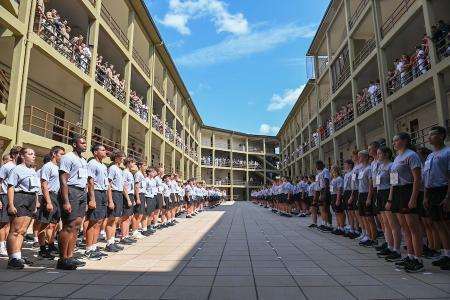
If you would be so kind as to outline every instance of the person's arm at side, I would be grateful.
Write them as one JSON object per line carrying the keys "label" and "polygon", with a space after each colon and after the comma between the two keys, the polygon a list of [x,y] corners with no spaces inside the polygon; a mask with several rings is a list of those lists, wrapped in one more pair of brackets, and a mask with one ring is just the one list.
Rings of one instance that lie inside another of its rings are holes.
{"label": "person's arm at side", "polygon": [[96,207],[95,195],[94,188],[94,181],[93,177],[88,177],[88,182],[87,186],[88,190],[88,200],[89,198],[88,204],[88,208],[91,209],[95,209]]}

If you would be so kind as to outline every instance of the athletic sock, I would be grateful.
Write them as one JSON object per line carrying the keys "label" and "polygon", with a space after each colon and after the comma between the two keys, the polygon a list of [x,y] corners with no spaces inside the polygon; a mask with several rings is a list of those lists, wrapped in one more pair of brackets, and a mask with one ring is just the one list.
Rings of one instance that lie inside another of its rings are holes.
{"label": "athletic sock", "polygon": [[20,261],[21,257],[21,252],[15,252],[17,253],[13,253],[10,255],[10,259],[19,259]]}
{"label": "athletic sock", "polygon": [[113,236],[112,238],[110,238],[107,242],[107,246],[115,243],[115,240]]}
{"label": "athletic sock", "polygon": [[39,242],[38,237],[34,237],[34,242],[38,242],[38,240]]}

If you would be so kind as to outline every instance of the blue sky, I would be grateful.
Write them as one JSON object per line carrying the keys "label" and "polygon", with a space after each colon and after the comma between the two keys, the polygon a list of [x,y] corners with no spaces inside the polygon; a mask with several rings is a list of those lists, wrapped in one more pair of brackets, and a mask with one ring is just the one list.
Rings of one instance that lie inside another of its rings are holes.
{"label": "blue sky", "polygon": [[305,54],[330,0],[285,0],[281,1],[269,0],[146,0],[147,5],[179,70],[204,123],[208,125],[247,133],[275,135],[295,102],[306,80]]}

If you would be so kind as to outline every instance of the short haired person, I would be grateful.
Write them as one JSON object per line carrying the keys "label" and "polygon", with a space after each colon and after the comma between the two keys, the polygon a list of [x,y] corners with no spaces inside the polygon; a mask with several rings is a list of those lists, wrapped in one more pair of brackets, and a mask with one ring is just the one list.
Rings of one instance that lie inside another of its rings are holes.
{"label": "short haired person", "polygon": [[10,150],[7,156],[5,154],[3,158],[8,157],[10,160],[3,159],[3,163],[0,169],[0,227],[0,256],[7,257],[8,255],[6,247],[6,242],[7,236],[9,232],[10,223],[10,219],[8,215],[7,208],[8,201],[7,196],[7,190],[8,188],[7,179],[12,170],[16,165],[17,160],[19,156],[20,151],[22,147],[18,146],[13,146]]}
{"label": "short haired person", "polygon": [[[107,202],[109,202],[107,195],[110,191],[110,184],[108,178],[108,172],[107,168],[102,162],[106,157],[106,150],[103,145],[95,144],[91,149],[93,156],[88,163],[88,210],[86,214],[86,217],[88,224],[86,231],[86,247],[85,256],[90,260],[100,260],[103,256],[97,246],[97,242],[100,232],[102,224],[107,215]],[[114,203],[108,203],[110,206]]]}
{"label": "short haired person", "polygon": [[[38,220],[40,224],[38,236],[40,249],[39,256],[46,258],[53,258],[51,252],[55,250],[54,239],[54,235],[56,232],[56,228],[60,221],[61,215],[61,209],[58,200],[58,194],[60,189],[59,172],[59,164],[65,152],[65,148],[58,146],[53,146],[50,151],[50,161],[44,164],[40,171],[40,181],[42,193],[40,208],[36,219]],[[48,239],[48,248],[45,242],[46,234]]]}
{"label": "short haired person", "polygon": [[142,162],[136,162],[137,170],[134,175],[134,186],[135,204],[133,208],[132,229],[134,239],[135,238],[142,238],[144,237],[138,230],[144,214],[145,210],[145,198],[146,184],[145,175],[146,165]]}
{"label": "short haired person", "polygon": [[128,238],[130,229],[130,222],[133,215],[134,205],[135,201],[134,188],[134,178],[132,172],[132,170],[135,164],[134,159],[128,156],[123,162],[124,166],[123,174],[124,188],[124,194],[123,199],[124,207],[121,220],[120,221],[120,226],[121,230],[122,238]]}
{"label": "short haired person", "polygon": [[392,165],[390,176],[391,189],[388,201],[388,205],[392,211],[397,213],[397,217],[403,232],[407,248],[408,255],[400,262],[396,263],[397,267],[402,268],[411,273],[423,271],[424,267],[421,259],[422,251],[422,239],[419,226],[419,208],[421,204],[418,201],[419,190],[421,182],[421,163],[420,158],[416,152],[412,150],[411,139],[409,133],[398,133],[393,140],[394,149],[397,151],[397,155]]}
{"label": "short haired person", "polygon": [[309,228],[316,228],[317,226],[318,203],[318,196],[317,187],[317,183],[315,180],[316,177],[313,175],[309,176],[310,182],[308,189],[308,193],[309,203],[311,203],[310,207],[311,213],[311,218],[312,222],[309,226]]}
{"label": "short haired person", "polygon": [[[147,236],[151,235],[155,232],[155,228],[153,224],[155,217],[154,215],[157,204],[157,200],[156,196],[158,192],[157,182],[155,178],[156,174],[155,168],[149,167],[146,171],[147,178],[146,179],[146,191],[145,195],[146,203],[145,214],[142,225],[143,229],[142,230],[142,235]],[[157,223],[157,216],[155,221]]]}
{"label": "short haired person", "polygon": [[329,190],[329,185],[331,181],[331,175],[328,169],[327,169],[322,161],[316,161],[317,178],[316,180],[317,184],[316,189],[319,193],[319,206],[322,222],[322,224],[318,227],[323,231],[332,231],[331,224],[331,214],[329,208],[331,202]]}
{"label": "short haired person", "polygon": [[350,205],[348,203],[353,193],[352,178],[354,163],[352,160],[345,160],[344,163],[344,170],[345,172],[343,180],[343,195],[342,197],[343,207],[347,215],[348,221],[350,228],[344,235],[345,237],[354,238],[358,236],[355,230],[356,221],[356,217],[351,209]]}
{"label": "short haired person", "polygon": [[87,161],[81,156],[86,150],[87,146],[85,138],[80,136],[74,136],[71,141],[73,151],[65,154],[61,159],[59,167],[59,175],[60,185],[59,202],[61,209],[62,228],[59,233],[58,238],[58,244],[60,252],[60,260],[56,268],[67,269],[73,269],[73,265],[80,266],[84,264],[73,257],[77,236],[81,226],[82,219],[85,215],[87,196],[86,192],[87,176]]}
{"label": "short haired person", "polygon": [[35,161],[35,153],[33,149],[26,147],[20,148],[19,156],[17,160],[17,164],[10,172],[7,179],[8,187],[7,191],[8,207],[8,214],[10,217],[10,230],[7,239],[7,247],[9,258],[7,267],[10,269],[23,269],[26,262],[22,257],[21,253],[21,249],[25,233],[30,225],[33,214],[36,208],[37,196],[40,184],[39,179],[36,172],[33,168]]}
{"label": "short haired person", "polygon": [[[107,194],[106,236],[106,240],[107,242],[105,250],[109,252],[117,252],[124,249],[115,244],[115,237],[116,229],[120,219],[122,218],[124,206],[124,197],[126,197],[126,203],[132,205],[129,202],[128,193],[125,189],[123,174],[121,167],[125,157],[125,153],[119,150],[114,150],[110,157],[112,162],[108,169],[108,179],[110,188]],[[132,242],[122,238],[121,241],[122,244],[131,244]]]}
{"label": "short haired person", "polygon": [[337,227],[332,231],[333,234],[338,235],[344,235],[345,217],[343,201],[343,195],[344,181],[340,174],[339,168],[336,164],[331,167],[331,173],[332,179],[330,183],[331,204],[336,216]]}
{"label": "short haired person", "polygon": [[450,148],[444,144],[448,133],[446,129],[440,126],[435,126],[430,129],[429,136],[429,141],[435,150],[428,157],[425,163],[424,172],[425,190],[424,201],[424,205],[432,219],[433,225],[438,233],[442,246],[442,254],[441,258],[431,263],[435,266],[439,266],[442,270],[450,270],[450,226],[449,222],[450,218],[450,203],[449,199],[450,179]]}

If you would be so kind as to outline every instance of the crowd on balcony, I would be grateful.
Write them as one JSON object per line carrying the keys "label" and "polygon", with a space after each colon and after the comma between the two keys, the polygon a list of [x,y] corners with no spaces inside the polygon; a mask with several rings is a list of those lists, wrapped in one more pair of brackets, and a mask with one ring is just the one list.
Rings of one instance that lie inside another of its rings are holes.
{"label": "crowd on balcony", "polygon": [[153,127],[162,134],[164,129],[164,125],[161,119],[159,114],[152,114],[152,127]]}
{"label": "crowd on balcony", "polygon": [[183,148],[183,140],[180,134],[176,129],[175,131],[176,143],[177,147],[182,148]]}
{"label": "crowd on balcony", "polygon": [[377,81],[370,81],[368,86],[361,91],[357,93],[356,98],[356,103],[358,114],[362,114],[372,108],[378,105],[382,100],[381,88],[380,81],[376,80]]}
{"label": "crowd on balcony", "polygon": [[148,108],[145,102],[144,101],[143,96],[138,96],[136,92],[137,91],[131,91],[130,94],[130,106],[131,110],[137,114],[140,118],[146,121],[148,120]]}
{"label": "crowd on balcony", "polygon": [[240,168],[247,168],[247,161],[244,159],[242,159],[236,158],[232,160],[233,164],[233,167]]}
{"label": "crowd on balcony", "polygon": [[450,56],[450,24],[443,21],[444,20],[439,20],[437,25],[432,26],[432,34],[431,39],[434,44],[435,44],[438,56],[441,58]]}
{"label": "crowd on balcony", "polygon": [[113,64],[110,63],[103,58],[103,56],[99,55],[96,61],[96,82],[104,88],[111,94],[116,98],[123,103],[125,103],[125,94],[126,82],[124,78],[121,78],[121,74],[117,72]]}
{"label": "crowd on balcony", "polygon": [[217,176],[215,180],[215,184],[218,185],[229,185],[230,183],[230,178],[228,177],[226,177],[222,179],[222,177],[218,176]]}
{"label": "crowd on balcony", "polygon": [[169,122],[166,121],[165,124],[165,137],[171,141],[173,142],[174,140],[174,132],[170,125],[169,126]]}
{"label": "crowd on balcony", "polygon": [[36,9],[35,27],[36,33],[51,46],[73,63],[84,72],[87,73],[89,68],[90,62],[92,58],[92,46],[86,44],[85,38],[82,34],[72,35],[72,30],[67,20],[62,18],[58,11],[55,9],[46,10],[44,1],[38,1]]}
{"label": "crowd on balcony", "polygon": [[253,169],[260,169],[262,168],[261,164],[257,161],[249,160],[248,163],[248,168]]}
{"label": "crowd on balcony", "polygon": [[334,124],[335,130],[338,130],[353,120],[354,116],[353,108],[353,104],[350,100],[346,105],[342,105],[340,109],[335,113],[334,120]]}

